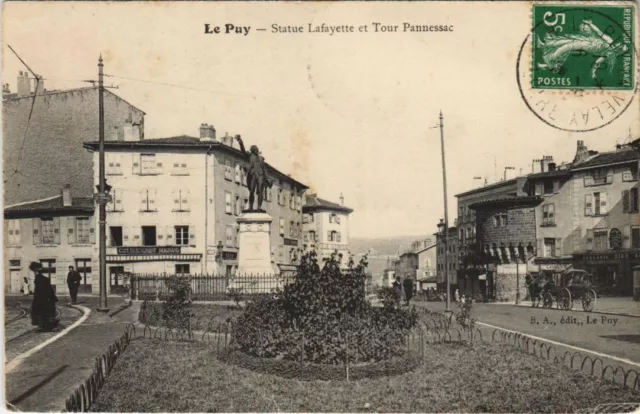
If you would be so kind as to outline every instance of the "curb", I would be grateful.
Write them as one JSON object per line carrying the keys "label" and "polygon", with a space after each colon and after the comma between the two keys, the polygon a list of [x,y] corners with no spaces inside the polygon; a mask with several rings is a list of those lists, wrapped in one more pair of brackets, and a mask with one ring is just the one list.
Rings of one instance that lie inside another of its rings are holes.
{"label": "curb", "polygon": [[69,304],[68,307],[81,311],[83,314],[77,321],[54,336],[25,352],[19,355],[12,360],[5,364],[5,375],[6,375],[19,366],[24,360],[52,343],[65,336],[85,321],[91,312],[90,309],[83,306]]}

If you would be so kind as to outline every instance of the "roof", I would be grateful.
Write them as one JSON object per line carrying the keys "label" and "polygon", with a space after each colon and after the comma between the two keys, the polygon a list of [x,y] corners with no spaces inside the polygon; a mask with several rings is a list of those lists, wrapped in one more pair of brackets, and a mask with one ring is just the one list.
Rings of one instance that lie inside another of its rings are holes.
{"label": "roof", "polygon": [[544,197],[538,196],[504,196],[500,197],[497,197],[489,200],[485,200],[470,204],[469,208],[475,209],[479,208],[492,206],[497,205],[535,205],[542,201]]}
{"label": "roof", "polygon": [[[180,135],[171,137],[159,138],[143,139],[139,141],[105,141],[105,150],[112,149],[131,149],[138,148],[143,149],[147,148],[162,149],[184,149],[188,148],[202,151],[216,149],[231,153],[239,157],[248,159],[249,153],[244,153],[239,149],[224,144],[218,141],[204,141],[199,138],[187,135]],[[291,181],[303,189],[309,188],[308,186],[300,182],[289,175],[283,173],[266,162],[268,170],[283,179]],[[84,148],[92,150],[97,150],[99,145],[98,141],[93,141],[82,144]]]}
{"label": "roof", "polygon": [[423,252],[436,247],[438,244],[439,243],[435,243],[427,247],[420,250],[415,251],[416,255],[417,254],[423,253]]}
{"label": "roof", "polygon": [[308,195],[306,198],[306,202],[303,207],[303,211],[326,210],[345,212],[348,214],[354,211],[352,209],[333,202],[328,201],[313,195]]}
{"label": "roof", "polygon": [[521,177],[517,177],[512,179],[506,180],[480,187],[461,193],[455,195],[455,197],[459,197],[468,195],[485,191],[503,186],[511,185],[517,183],[518,178],[523,178]]}
{"label": "roof", "polygon": [[[89,87],[82,87],[69,89],[45,91],[36,95],[37,96],[48,96],[58,94],[63,94],[82,91],[89,90],[97,90],[100,88],[91,86]],[[2,100],[5,102],[16,101],[22,99],[32,99],[34,95],[32,94],[24,96],[17,96],[17,94],[12,94]],[[104,87],[104,91],[116,97],[124,102],[130,106],[136,109],[146,116],[146,113],[134,105],[125,100],[108,89]]]}
{"label": "roof", "polygon": [[619,164],[629,163],[640,159],[640,154],[636,151],[632,149],[623,150],[611,152],[601,153],[579,164],[574,164],[573,169],[574,171]]}
{"label": "roof", "polygon": [[72,206],[63,206],[62,195],[48,199],[35,201],[21,204],[10,207],[4,209],[4,219],[21,218],[26,218],[40,216],[44,214],[58,215],[61,216],[79,214],[86,214],[93,215],[95,207],[92,197],[76,197],[72,198]]}
{"label": "roof", "polygon": [[526,179],[548,178],[559,177],[567,177],[572,175],[570,174],[572,174],[570,169],[565,169],[561,170],[558,170],[529,174]]}

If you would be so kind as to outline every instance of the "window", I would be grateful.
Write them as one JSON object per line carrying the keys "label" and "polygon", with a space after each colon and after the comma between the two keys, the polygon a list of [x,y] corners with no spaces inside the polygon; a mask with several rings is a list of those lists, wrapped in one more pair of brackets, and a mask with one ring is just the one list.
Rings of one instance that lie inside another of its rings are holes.
{"label": "window", "polygon": [[157,211],[155,200],[156,196],[156,189],[145,189],[140,191],[140,197],[141,202],[140,207],[140,211],[145,212],[150,212]]}
{"label": "window", "polygon": [[332,213],[332,214],[329,215],[329,223],[333,223],[335,219],[336,215]]}
{"label": "window", "polygon": [[50,218],[45,219],[41,219],[42,227],[42,244],[55,244],[55,231],[54,220]]}
{"label": "window", "polygon": [[266,187],[265,190],[265,201],[270,202],[272,201],[272,189],[268,187]]}
{"label": "window", "polygon": [[163,164],[157,163],[155,154],[140,154],[141,172],[142,175],[153,175],[158,173],[157,168]]}
{"label": "window", "polygon": [[638,188],[632,188],[628,190],[623,190],[622,195],[623,213],[638,213],[638,208],[639,208],[638,204],[639,200],[638,193]]}
{"label": "window", "polygon": [[13,246],[20,245],[21,236],[20,231],[20,220],[8,220],[8,245]]}
{"label": "window", "polygon": [[494,226],[495,227],[504,227],[508,226],[508,215],[505,213],[501,213],[493,216]]}
{"label": "window", "polygon": [[296,209],[297,211],[301,211],[302,205],[302,196],[298,195],[297,197],[296,195]]}
{"label": "window", "polygon": [[291,238],[295,238],[295,231],[296,233],[295,223],[292,221],[290,221],[289,228],[289,235]]}
{"label": "window", "polygon": [[280,218],[279,221],[279,232],[281,236],[284,236],[285,234],[285,220],[282,218]]}
{"label": "window", "polygon": [[237,184],[241,184],[242,183],[241,172],[241,168],[240,164],[236,163],[235,168],[235,181]]}
{"label": "window", "polygon": [[631,228],[631,247],[634,248],[640,248],[640,226],[636,226]]}
{"label": "window", "polygon": [[607,192],[598,192],[594,193],[585,195],[585,216],[594,216],[603,215],[607,214]]}
{"label": "window", "polygon": [[232,209],[232,195],[230,192],[226,191],[225,192],[225,213],[228,214],[232,214],[233,210]]}
{"label": "window", "polygon": [[189,245],[189,227],[187,226],[175,226],[175,244],[181,246],[185,246]]}
{"label": "window", "polygon": [[608,230],[595,230],[594,233],[594,250],[599,251],[607,250],[609,245],[608,240]]}
{"label": "window", "polygon": [[224,163],[225,167],[224,174],[224,178],[229,181],[232,181],[233,177],[233,169],[232,162],[230,159],[226,159]]}
{"label": "window", "polygon": [[542,206],[542,212],[543,216],[542,219],[542,225],[545,226],[554,226],[555,224],[554,204],[548,204]]}
{"label": "window", "polygon": [[295,210],[296,208],[296,197],[297,197],[293,192],[289,200],[289,207],[291,210]]}
{"label": "window", "polygon": [[315,231],[310,231],[308,232],[309,236],[309,241],[312,242],[316,242],[317,240],[317,236]]}
{"label": "window", "polygon": [[[56,260],[54,259],[40,259],[39,261],[42,265],[42,273],[50,278],[55,277],[56,271]],[[53,280],[52,279],[52,284],[54,284]]]}
{"label": "window", "polygon": [[142,245],[145,246],[156,246],[156,226],[142,226]]}
{"label": "window", "polygon": [[556,255],[556,239],[552,238],[545,238],[544,241],[544,257],[555,257]]}
{"label": "window", "polygon": [[120,226],[112,226],[109,228],[110,234],[110,246],[113,247],[119,247],[123,246],[123,228]]}
{"label": "window", "polygon": [[90,244],[90,233],[91,229],[89,217],[78,217],[75,219],[76,229],[76,243],[81,244]]}
{"label": "window", "polygon": [[106,165],[105,172],[106,175],[123,175],[122,166],[122,154],[107,153],[105,156],[106,160],[105,161]]}
{"label": "window", "polygon": [[554,182],[550,180],[545,180],[543,184],[544,188],[544,194],[546,195],[555,193],[554,192]]}
{"label": "window", "polygon": [[636,165],[632,167],[628,167],[623,170],[622,176],[622,180],[625,181],[637,181],[638,179],[638,169],[637,165]]}
{"label": "window", "polygon": [[285,202],[284,197],[284,193],[282,188],[278,188],[278,203],[279,205],[284,206]]}
{"label": "window", "polygon": [[613,171],[609,169],[604,168],[600,168],[592,171],[585,176],[585,186],[596,185],[601,185],[611,183],[613,182]]}
{"label": "window", "polygon": [[234,214],[237,216],[241,214],[242,210],[242,205],[240,196],[236,195],[235,198],[234,210]]}
{"label": "window", "polygon": [[243,206],[244,210],[249,210],[249,198],[244,198],[243,201]]}
{"label": "window", "polygon": [[173,162],[172,166],[173,166],[171,174],[174,175],[189,175],[189,171],[188,170],[187,165],[185,162],[181,162],[177,161],[179,162]]}
{"label": "window", "polygon": [[245,168],[241,167],[241,179],[242,185],[246,187],[248,186],[247,181],[247,172]]}
{"label": "window", "polygon": [[112,199],[107,205],[107,211],[114,212],[119,212],[123,211],[123,191],[120,189],[112,189],[110,192]]}
{"label": "window", "polygon": [[190,264],[176,264],[175,267],[175,273],[178,275],[186,275],[190,274]]}
{"label": "window", "polygon": [[228,247],[234,247],[234,232],[233,225],[226,225],[225,228],[225,245]]}
{"label": "window", "polygon": [[173,211],[182,212],[190,210],[189,205],[189,190],[185,189],[179,189],[173,191],[173,198],[174,204]]}

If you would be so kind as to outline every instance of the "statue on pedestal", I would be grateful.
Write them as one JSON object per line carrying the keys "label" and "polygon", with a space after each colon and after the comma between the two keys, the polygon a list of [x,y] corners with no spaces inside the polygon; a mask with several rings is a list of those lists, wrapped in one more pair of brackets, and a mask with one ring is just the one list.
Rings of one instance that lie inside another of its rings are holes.
{"label": "statue on pedestal", "polygon": [[[249,166],[247,170],[247,186],[250,192],[249,199],[249,211],[254,211],[254,203],[255,197],[257,194],[257,207],[255,210],[261,210],[262,204],[267,188],[271,188],[273,184],[273,181],[269,180],[266,169],[266,165],[264,159],[256,145],[251,145],[249,153]],[[236,135],[236,139],[238,142],[243,153],[247,153],[243,142],[240,135]]]}

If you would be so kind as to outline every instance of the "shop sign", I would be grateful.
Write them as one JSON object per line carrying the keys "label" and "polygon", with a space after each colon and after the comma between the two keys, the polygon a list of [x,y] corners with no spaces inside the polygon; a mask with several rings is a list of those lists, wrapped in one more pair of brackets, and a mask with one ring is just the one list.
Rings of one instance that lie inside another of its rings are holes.
{"label": "shop sign", "polygon": [[117,247],[117,255],[139,255],[137,256],[146,255],[173,254],[181,254],[181,247],[173,247],[146,246],[144,247]]}
{"label": "shop sign", "polygon": [[612,228],[610,232],[609,240],[610,248],[613,249],[618,249],[622,247],[622,235],[620,230],[616,228]]}
{"label": "shop sign", "polygon": [[296,246],[298,245],[298,241],[295,239],[284,238],[284,245],[287,246]]}
{"label": "shop sign", "polygon": [[222,255],[223,260],[236,260],[237,258],[237,253],[235,252],[223,252]]}
{"label": "shop sign", "polygon": [[585,262],[596,262],[628,260],[635,260],[640,259],[640,251],[629,251],[625,252],[612,252],[575,255],[576,260],[581,260]]}

